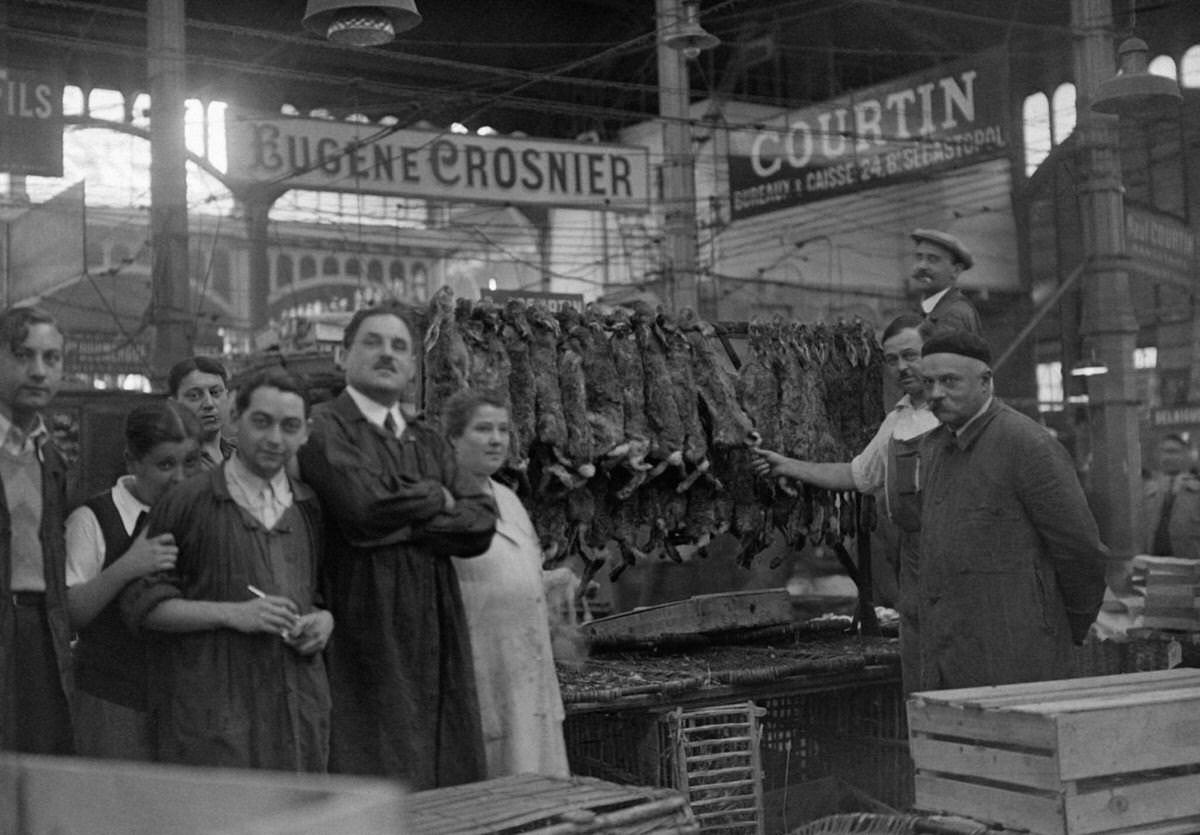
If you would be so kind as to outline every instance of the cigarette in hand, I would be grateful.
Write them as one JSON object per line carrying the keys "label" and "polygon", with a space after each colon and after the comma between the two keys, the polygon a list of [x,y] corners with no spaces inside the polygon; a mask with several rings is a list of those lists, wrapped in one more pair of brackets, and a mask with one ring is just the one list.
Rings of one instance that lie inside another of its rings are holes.
{"label": "cigarette in hand", "polygon": [[[246,588],[253,595],[261,599],[265,599],[269,596],[263,591],[254,585],[248,584]],[[289,639],[289,631],[285,628],[280,630],[280,635],[285,639]]]}

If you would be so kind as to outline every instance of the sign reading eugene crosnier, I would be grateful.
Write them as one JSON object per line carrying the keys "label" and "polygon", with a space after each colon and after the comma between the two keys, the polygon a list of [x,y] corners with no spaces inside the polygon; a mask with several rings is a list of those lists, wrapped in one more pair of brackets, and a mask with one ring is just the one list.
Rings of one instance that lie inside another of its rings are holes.
{"label": "sign reading eugene crosnier", "polygon": [[649,208],[649,166],[647,149],[637,147],[493,136],[489,137],[420,130],[397,130],[376,124],[300,118],[260,118],[232,111],[227,118],[228,173],[232,178],[317,190],[350,191],[455,201],[543,205],[644,212]]}
{"label": "sign reading eugene crosnier", "polygon": [[47,68],[33,69],[0,65],[0,171],[16,174],[55,177],[63,176],[62,117],[63,77],[61,71]]}
{"label": "sign reading eugene crosnier", "polygon": [[966,165],[1006,154],[1009,142],[1007,58],[1001,51],[992,51],[844,96],[826,103],[787,113],[759,128],[731,133],[729,163],[732,216],[735,220]]}

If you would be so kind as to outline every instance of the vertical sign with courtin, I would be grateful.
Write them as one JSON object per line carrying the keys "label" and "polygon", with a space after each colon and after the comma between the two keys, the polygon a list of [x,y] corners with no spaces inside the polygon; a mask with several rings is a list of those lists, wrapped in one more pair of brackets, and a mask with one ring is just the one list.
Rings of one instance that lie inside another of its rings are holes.
{"label": "vertical sign with courtin", "polygon": [[62,129],[63,125],[62,102],[64,78],[61,71],[48,68],[28,68],[0,65],[0,171],[13,174],[58,177],[63,175]]}

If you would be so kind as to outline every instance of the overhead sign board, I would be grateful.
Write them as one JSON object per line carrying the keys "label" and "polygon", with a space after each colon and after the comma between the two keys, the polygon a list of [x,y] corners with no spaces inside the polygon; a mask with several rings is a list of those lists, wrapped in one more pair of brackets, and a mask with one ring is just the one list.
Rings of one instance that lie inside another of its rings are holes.
{"label": "overhead sign board", "polygon": [[757,128],[732,132],[728,160],[733,220],[740,219],[960,167],[1008,154],[1009,137],[1007,56],[1001,51],[992,51],[850,94],[819,105],[785,113]]}
{"label": "overhead sign board", "polygon": [[642,147],[506,137],[466,135],[422,130],[399,130],[377,124],[301,118],[258,118],[231,110],[226,120],[229,177],[247,182],[270,182],[292,187],[330,191],[352,191],[450,201],[557,206],[639,212],[649,211],[650,183],[648,150]]}
{"label": "overhead sign board", "polygon": [[64,78],[61,71],[47,68],[31,69],[0,65],[0,171],[13,174],[55,177],[63,176],[62,131],[63,127],[62,104]]}
{"label": "overhead sign board", "polygon": [[1195,234],[1188,225],[1176,217],[1125,204],[1126,250],[1133,271],[1147,278],[1182,285],[1189,289],[1194,286],[1197,267],[1197,250]]}

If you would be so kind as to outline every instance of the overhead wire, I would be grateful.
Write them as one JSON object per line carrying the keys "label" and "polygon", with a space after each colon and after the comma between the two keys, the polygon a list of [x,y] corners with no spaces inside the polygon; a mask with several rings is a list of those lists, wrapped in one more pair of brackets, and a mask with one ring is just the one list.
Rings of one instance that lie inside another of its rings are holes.
{"label": "overhead wire", "polygon": [[[548,80],[552,77],[545,73],[527,79],[510,91],[508,95],[511,96],[512,94],[542,81]],[[595,58],[585,58],[567,65],[567,68],[558,70],[560,72],[565,72],[572,68],[584,66]],[[644,92],[641,88],[645,85],[630,85],[626,87],[605,82],[601,82],[602,85],[609,87],[617,87],[623,89]],[[629,44],[642,39],[640,38],[626,44],[619,44],[610,48],[609,52],[624,48],[628,48]],[[64,5],[84,5],[82,4],[68,3],[63,0],[51,0],[51,4]],[[721,5],[722,7],[735,5],[734,0],[727,0],[729,1]],[[920,4],[899,4],[892,1],[891,5],[898,5],[917,6]],[[567,81],[573,83],[578,79],[568,78]],[[612,111],[607,110],[603,111],[605,115],[610,115]],[[595,115],[599,115],[600,111],[590,111]],[[539,106],[544,107],[545,102],[539,102]],[[798,6],[806,4],[794,4]],[[565,79],[555,79],[559,81]],[[306,43],[312,43],[310,40]],[[348,214],[343,216],[352,216]],[[411,58],[410,55],[405,57]],[[191,21],[188,25],[192,25]],[[578,113],[578,110],[573,111]],[[361,213],[359,216],[361,220]],[[344,215],[337,215],[339,217]],[[718,231],[714,236],[720,232]]]}

